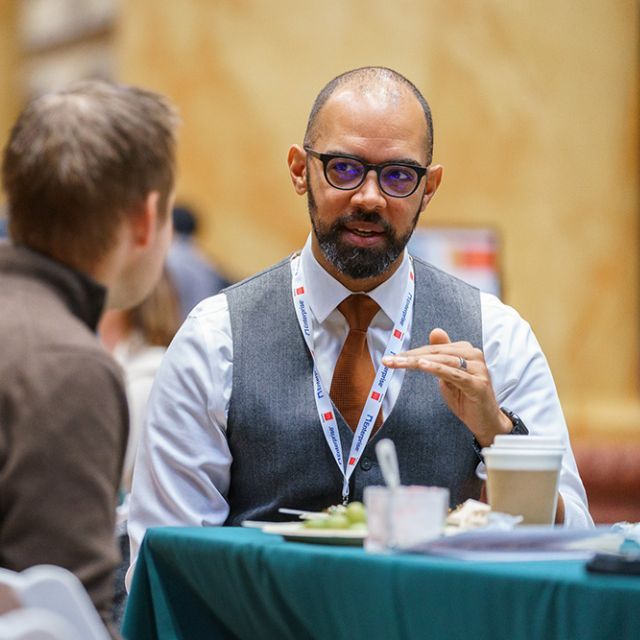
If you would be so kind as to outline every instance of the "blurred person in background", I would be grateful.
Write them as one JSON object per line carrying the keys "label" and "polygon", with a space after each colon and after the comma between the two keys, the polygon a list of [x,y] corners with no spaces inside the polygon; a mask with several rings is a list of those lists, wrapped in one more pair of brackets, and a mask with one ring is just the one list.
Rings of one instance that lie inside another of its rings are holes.
{"label": "blurred person in background", "polygon": [[375,454],[375,444],[381,437],[394,439],[405,483],[448,487],[452,507],[482,494],[481,448],[490,446],[497,434],[538,434],[559,437],[565,446],[555,521],[574,527],[592,527],[584,489],[576,467],[563,414],[549,367],[530,326],[512,309],[496,298],[408,254],[406,246],[420,217],[440,186],[444,167],[433,163],[433,127],[430,109],[423,95],[407,78],[389,68],[365,67],[337,76],[319,92],[310,113],[303,144],[290,147],[287,161],[294,190],[306,198],[312,231],[302,251],[203,302],[183,324],[166,355],[153,388],[136,466],[129,523],[133,559],[147,527],[166,525],[239,525],[244,520],[281,520],[280,507],[319,511],[341,501],[361,500],[365,486],[385,484]]}
{"label": "blurred person in background", "polygon": [[130,426],[127,450],[124,462],[121,488],[126,494],[130,491],[137,444],[144,420],[144,413],[152,383],[163,356],[180,325],[180,316],[176,290],[165,269],[163,269],[160,279],[149,295],[139,304],[128,309],[107,309],[103,315],[98,326],[98,332],[102,343],[121,366],[124,373],[126,391],[129,409],[129,422]]}
{"label": "blurred person in background", "polygon": [[164,97],[139,88],[87,80],[32,100],[19,116],[3,153],[2,180],[7,199],[10,243],[0,247],[0,531],[0,566],[16,571],[38,564],[55,564],[71,570],[82,581],[104,622],[110,624],[115,568],[119,560],[114,533],[116,505],[128,435],[128,407],[121,371],[94,334],[104,307],[127,308],[143,301],[158,280],[172,234],[170,213],[174,196],[177,113]]}
{"label": "blurred person in background", "polygon": [[176,287],[179,297],[183,321],[192,309],[202,300],[217,293],[230,284],[225,278],[221,276],[197,245],[196,238],[198,220],[195,212],[184,206],[176,206],[173,211],[174,237],[168,254],[166,263],[169,274]]}
{"label": "blurred person in background", "polygon": [[124,579],[129,562],[129,540],[126,529],[130,491],[138,440],[143,427],[146,407],[152,384],[165,352],[180,325],[180,313],[176,290],[165,268],[161,278],[151,293],[140,304],[128,309],[107,309],[103,315],[98,326],[101,341],[123,369],[129,412],[129,436],[123,468],[119,503],[117,511],[117,532],[120,551],[123,559],[116,572],[114,619],[119,622],[123,617],[126,598]]}
{"label": "blurred person in background", "polygon": [[4,205],[0,205],[0,242],[5,241],[8,235],[7,230],[6,208]]}

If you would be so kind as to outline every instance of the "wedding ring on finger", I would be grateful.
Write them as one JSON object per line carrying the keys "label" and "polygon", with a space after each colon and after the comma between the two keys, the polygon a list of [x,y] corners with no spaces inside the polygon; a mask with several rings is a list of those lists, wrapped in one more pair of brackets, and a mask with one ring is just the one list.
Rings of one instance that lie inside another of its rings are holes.
{"label": "wedding ring on finger", "polygon": [[459,356],[459,368],[466,371],[467,369],[468,368],[466,359],[463,358]]}

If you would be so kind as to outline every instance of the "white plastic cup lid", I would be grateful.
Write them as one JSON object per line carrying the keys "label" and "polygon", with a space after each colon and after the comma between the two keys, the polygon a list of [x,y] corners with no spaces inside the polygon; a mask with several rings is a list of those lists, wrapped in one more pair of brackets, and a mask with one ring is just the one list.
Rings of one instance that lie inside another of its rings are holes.
{"label": "white plastic cup lid", "polygon": [[483,448],[482,452],[487,469],[520,470],[559,470],[562,464],[563,450],[558,448],[552,449],[514,448],[496,447]]}
{"label": "white plastic cup lid", "polygon": [[558,449],[564,450],[564,446],[560,438],[552,436],[530,435],[517,435],[506,434],[495,436],[492,448],[509,448]]}

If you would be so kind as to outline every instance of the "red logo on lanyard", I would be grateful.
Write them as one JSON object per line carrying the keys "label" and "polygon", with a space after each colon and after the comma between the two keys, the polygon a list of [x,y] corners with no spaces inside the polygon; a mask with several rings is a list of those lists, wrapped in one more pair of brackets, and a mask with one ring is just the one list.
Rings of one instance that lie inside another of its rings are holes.
{"label": "red logo on lanyard", "polygon": [[373,391],[371,395],[371,398],[377,401],[378,400],[380,399],[381,395],[379,392]]}
{"label": "red logo on lanyard", "polygon": [[327,412],[323,414],[323,417],[325,421],[329,421],[333,419],[333,415],[332,412]]}
{"label": "red logo on lanyard", "polygon": [[304,287],[297,287],[295,291],[296,295],[300,295],[304,293]]}
{"label": "red logo on lanyard", "polygon": [[393,333],[394,337],[398,339],[401,339],[403,334],[402,333],[402,332],[397,329],[395,329]]}
{"label": "red logo on lanyard", "polygon": [[356,461],[356,459],[355,457],[351,457],[349,460],[349,465],[354,465]]}
{"label": "red logo on lanyard", "polygon": [[413,280],[414,280],[414,275],[412,271],[410,271],[410,279]]}

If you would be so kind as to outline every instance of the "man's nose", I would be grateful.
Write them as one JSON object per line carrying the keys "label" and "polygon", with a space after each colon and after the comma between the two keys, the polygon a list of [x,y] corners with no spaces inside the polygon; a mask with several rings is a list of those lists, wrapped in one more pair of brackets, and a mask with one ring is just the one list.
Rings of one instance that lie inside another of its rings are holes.
{"label": "man's nose", "polygon": [[379,186],[377,175],[372,168],[367,174],[363,183],[356,189],[352,198],[354,204],[366,209],[381,209],[386,207],[387,202],[385,197]]}

